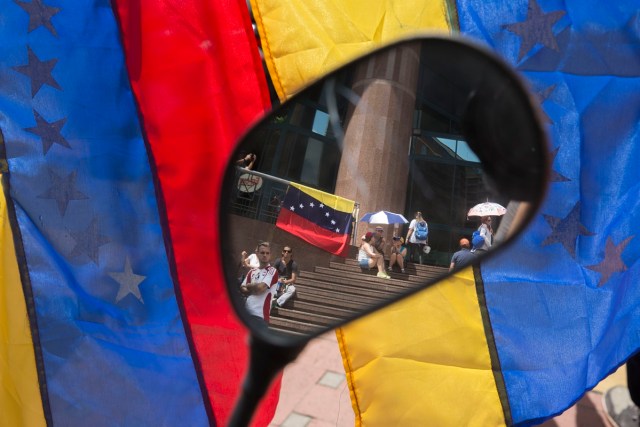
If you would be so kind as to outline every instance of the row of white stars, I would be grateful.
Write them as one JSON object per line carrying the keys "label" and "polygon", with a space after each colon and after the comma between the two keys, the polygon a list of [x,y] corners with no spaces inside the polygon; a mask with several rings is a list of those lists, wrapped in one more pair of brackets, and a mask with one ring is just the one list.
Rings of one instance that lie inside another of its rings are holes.
{"label": "row of white stars", "polygon": [[[289,209],[293,212],[295,212],[296,208],[295,206],[291,205]],[[310,202],[308,206],[312,208],[316,205],[312,202]],[[300,202],[299,208],[302,209],[304,208],[304,204]],[[324,204],[321,203],[319,206],[320,210],[324,208]],[[327,218],[330,217],[330,213],[326,211],[325,215]],[[334,225],[336,224],[336,220],[331,220],[331,224]],[[335,231],[340,234],[340,228],[336,228]]]}

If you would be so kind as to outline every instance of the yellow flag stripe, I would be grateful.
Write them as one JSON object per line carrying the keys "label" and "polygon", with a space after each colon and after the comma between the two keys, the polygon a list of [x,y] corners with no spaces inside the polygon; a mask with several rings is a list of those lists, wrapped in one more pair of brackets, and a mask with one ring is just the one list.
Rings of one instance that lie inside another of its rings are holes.
{"label": "yellow flag stripe", "polygon": [[[490,325],[484,323],[478,296],[482,296],[482,288],[477,288],[471,269],[467,269],[413,296],[338,330],[337,337],[343,359],[357,425],[376,426],[401,425],[476,426],[505,426],[504,414],[492,368],[492,343],[488,343],[485,332],[490,333]],[[339,0],[251,0],[268,69],[279,97],[284,100],[323,75],[379,45],[425,31],[448,32],[457,27],[455,2],[448,0],[353,0],[346,2]]]}
{"label": "yellow flag stripe", "polygon": [[296,183],[291,183],[290,185],[296,188],[319,201],[325,205],[335,210],[346,213],[352,214],[355,203],[354,201],[338,196],[315,189]]}
{"label": "yellow flag stripe", "polygon": [[0,321],[0,417],[4,426],[46,426],[42,405],[30,328],[14,247],[13,238],[9,222],[7,207],[4,195],[0,193]]}
{"label": "yellow flag stripe", "polygon": [[357,422],[367,426],[404,425],[423,425],[426,419],[429,425],[448,426],[500,426],[505,424],[501,403],[496,386],[488,344],[485,337],[483,320],[477,298],[475,282],[472,269],[468,268],[423,291],[408,299],[392,305],[372,315],[352,323],[337,332],[353,403]]}
{"label": "yellow flag stripe", "polygon": [[372,2],[368,0],[286,0],[250,0],[256,22],[267,67],[278,96],[283,101],[321,76],[380,45],[408,35],[426,30],[435,31],[449,31],[447,3],[441,0],[384,0]]}

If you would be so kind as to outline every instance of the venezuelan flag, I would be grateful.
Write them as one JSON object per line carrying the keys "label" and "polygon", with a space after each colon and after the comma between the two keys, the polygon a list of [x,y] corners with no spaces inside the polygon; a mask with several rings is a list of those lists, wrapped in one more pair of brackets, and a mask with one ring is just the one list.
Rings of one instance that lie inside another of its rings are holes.
{"label": "venezuelan flag", "polygon": [[429,425],[448,426],[527,425],[538,423],[566,409],[640,348],[640,272],[640,239],[635,238],[640,222],[638,115],[640,104],[640,48],[638,4],[633,0],[610,2],[575,0],[560,2],[548,0],[466,0],[450,1],[432,0],[367,2],[287,1],[252,0],[272,80],[283,100],[297,91],[301,85],[383,41],[422,30],[459,31],[495,49],[528,80],[543,109],[553,145],[552,187],[539,215],[509,250],[482,264],[479,270],[466,269],[409,299],[339,330],[338,335],[358,425]]}
{"label": "venezuelan flag", "polygon": [[355,202],[350,200],[295,183],[290,183],[277,219],[276,226],[322,249],[335,254],[346,256],[349,246],[349,240],[353,219],[352,214]]}
{"label": "venezuelan flag", "polygon": [[[3,425],[40,425],[187,426],[224,425],[236,397],[247,361],[244,329],[236,320],[224,293],[217,246],[217,198],[223,167],[239,134],[268,107],[268,92],[244,0],[215,5],[196,1],[117,1],[93,0],[78,2],[66,0],[0,1],[0,167],[4,192],[0,204],[0,415]],[[276,386],[256,420],[258,425],[266,425],[272,417],[278,391]]]}

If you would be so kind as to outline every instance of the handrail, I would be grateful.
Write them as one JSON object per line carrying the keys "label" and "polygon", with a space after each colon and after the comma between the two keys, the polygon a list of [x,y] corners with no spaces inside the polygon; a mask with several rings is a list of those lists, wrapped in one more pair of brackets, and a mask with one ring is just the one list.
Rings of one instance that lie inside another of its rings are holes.
{"label": "handrail", "polygon": [[249,169],[243,167],[237,166],[236,169],[244,172],[250,174],[258,176],[267,179],[289,185],[291,184],[291,181],[286,180],[278,177],[276,177],[260,172]]}

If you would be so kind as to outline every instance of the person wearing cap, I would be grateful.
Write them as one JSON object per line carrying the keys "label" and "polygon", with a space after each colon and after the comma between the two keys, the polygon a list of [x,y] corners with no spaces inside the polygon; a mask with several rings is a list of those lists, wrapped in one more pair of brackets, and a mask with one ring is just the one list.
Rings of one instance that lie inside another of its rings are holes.
{"label": "person wearing cap", "polygon": [[386,243],[386,241],[383,234],[384,230],[382,226],[377,226],[373,235],[372,241],[371,243],[378,253],[382,255],[384,260],[384,250]]}
{"label": "person wearing cap", "polygon": [[459,243],[460,246],[460,250],[454,253],[451,260],[449,271],[460,268],[473,262],[476,256],[475,252],[471,252],[471,245],[469,240],[465,238],[462,238]]}
{"label": "person wearing cap", "polygon": [[400,269],[402,273],[405,273],[404,260],[407,254],[407,249],[404,245],[404,239],[400,236],[394,236],[392,239],[392,243],[389,261],[388,271],[391,271],[393,266],[397,264]]}
{"label": "person wearing cap", "polygon": [[390,276],[384,271],[384,259],[382,255],[376,252],[375,248],[371,244],[373,236],[373,232],[367,232],[363,238],[358,254],[358,261],[361,268],[366,269],[370,269],[374,267],[378,269],[377,277],[390,279]]}

